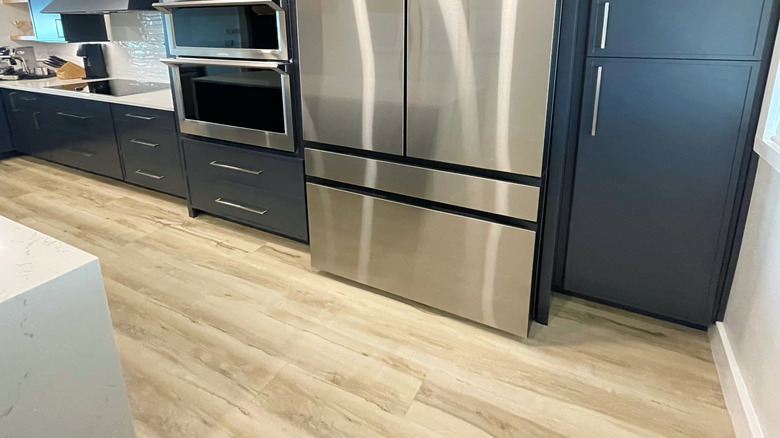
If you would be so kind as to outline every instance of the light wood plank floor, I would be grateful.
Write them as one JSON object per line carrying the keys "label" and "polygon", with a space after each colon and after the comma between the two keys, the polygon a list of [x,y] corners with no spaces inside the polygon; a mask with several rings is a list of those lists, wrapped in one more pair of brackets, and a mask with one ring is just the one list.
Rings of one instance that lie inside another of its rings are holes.
{"label": "light wood plank floor", "polygon": [[377,294],[312,270],[306,246],[211,217],[188,218],[184,201],[37,160],[19,157],[0,161],[0,214],[92,253],[100,258],[120,353],[139,437],[524,437],[547,436],[606,437],[727,437],[733,435],[705,333],[571,298],[556,297],[550,327],[535,327],[532,340],[519,340]]}

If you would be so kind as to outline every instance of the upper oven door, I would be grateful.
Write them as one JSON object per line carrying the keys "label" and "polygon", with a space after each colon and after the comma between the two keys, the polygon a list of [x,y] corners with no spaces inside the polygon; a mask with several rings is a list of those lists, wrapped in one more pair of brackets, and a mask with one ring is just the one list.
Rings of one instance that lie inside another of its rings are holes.
{"label": "upper oven door", "polygon": [[173,55],[289,61],[286,16],[285,11],[273,0],[193,0],[191,1],[168,1],[152,5],[164,13],[168,22],[167,31],[170,51]]}
{"label": "upper oven door", "polygon": [[172,68],[176,107],[182,133],[218,139],[291,152],[295,151],[293,116],[289,73],[283,70],[287,66],[269,62],[191,58],[179,58],[162,60]]}

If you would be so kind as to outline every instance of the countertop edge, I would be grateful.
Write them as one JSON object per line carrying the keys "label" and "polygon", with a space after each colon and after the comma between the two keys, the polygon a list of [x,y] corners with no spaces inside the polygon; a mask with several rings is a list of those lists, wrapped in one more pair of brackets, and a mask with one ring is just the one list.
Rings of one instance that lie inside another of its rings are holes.
{"label": "countertop edge", "polygon": [[[50,88],[45,88],[51,85],[62,85],[83,82],[97,81],[106,79],[97,79],[98,80],[42,80],[20,81],[0,81],[0,88],[39,93],[64,97],[76,98],[101,102],[140,107],[164,111],[174,112],[172,90],[162,90],[125,96],[108,96]],[[125,78],[111,78],[107,79],[124,79]]]}

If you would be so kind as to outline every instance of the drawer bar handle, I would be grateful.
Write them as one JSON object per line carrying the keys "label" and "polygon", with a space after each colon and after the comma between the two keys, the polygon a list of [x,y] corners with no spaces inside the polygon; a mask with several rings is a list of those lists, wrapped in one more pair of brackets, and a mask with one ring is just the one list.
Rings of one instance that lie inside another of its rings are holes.
{"label": "drawer bar handle", "polygon": [[31,102],[29,101],[37,101],[37,98],[33,97],[27,97],[24,96],[20,97],[20,100]]}
{"label": "drawer bar handle", "polygon": [[255,175],[259,175],[263,173],[263,170],[259,170],[255,171],[235,166],[223,163],[216,161],[211,161],[208,165],[212,166],[236,171]]}
{"label": "drawer bar handle", "polygon": [[216,198],[215,202],[223,205],[235,208],[242,210],[260,215],[265,215],[268,211],[268,209],[264,209],[260,210],[252,208],[233,202],[225,200],[222,198]]}
{"label": "drawer bar handle", "polygon": [[69,152],[79,155],[89,158],[90,158],[94,157],[96,154],[79,150],[75,149],[68,149]]}
{"label": "drawer bar handle", "polygon": [[65,117],[74,118],[82,120],[86,120],[90,118],[91,118],[91,116],[87,116],[74,114],[63,112],[57,112],[57,116],[58,115]]}
{"label": "drawer bar handle", "polygon": [[129,142],[136,144],[148,147],[154,148],[159,146],[159,143],[152,143],[143,141],[141,140],[133,139]]}
{"label": "drawer bar handle", "polygon": [[155,117],[139,115],[131,113],[129,113],[125,114],[126,117],[138,119],[142,120],[149,121],[155,120]]}
{"label": "drawer bar handle", "polygon": [[150,173],[144,172],[145,171],[139,169],[134,172],[136,174],[147,177],[152,178],[156,180],[160,180],[164,178],[166,176],[162,175],[155,175]]}

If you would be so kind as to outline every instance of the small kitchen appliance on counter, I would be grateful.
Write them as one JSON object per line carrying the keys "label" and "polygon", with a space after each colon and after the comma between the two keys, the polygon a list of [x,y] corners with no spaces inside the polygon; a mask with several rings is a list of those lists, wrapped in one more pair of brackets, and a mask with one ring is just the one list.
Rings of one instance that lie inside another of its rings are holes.
{"label": "small kitchen appliance on counter", "polygon": [[19,47],[14,49],[10,49],[6,47],[0,47],[0,80],[21,80],[50,78],[55,75],[49,69],[42,67],[38,67],[34,49],[33,47]]}
{"label": "small kitchen appliance on counter", "polygon": [[102,46],[101,44],[83,44],[79,46],[76,55],[84,59],[85,79],[99,79],[106,78],[109,76]]}

